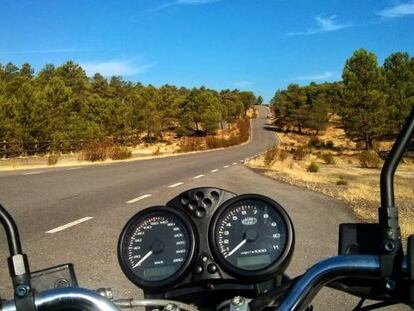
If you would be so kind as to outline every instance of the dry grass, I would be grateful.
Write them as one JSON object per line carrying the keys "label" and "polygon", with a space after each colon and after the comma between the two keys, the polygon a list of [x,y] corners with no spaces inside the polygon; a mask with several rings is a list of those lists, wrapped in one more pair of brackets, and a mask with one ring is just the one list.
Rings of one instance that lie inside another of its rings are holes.
{"label": "dry grass", "polygon": [[99,142],[93,142],[95,143],[91,143],[83,149],[79,155],[79,159],[88,161],[92,162],[103,161],[107,158],[108,152],[108,148],[107,144]]}
{"label": "dry grass", "polygon": [[115,160],[123,160],[128,159],[132,157],[132,152],[126,147],[119,146],[115,146],[108,149],[108,155],[110,159]]}
{"label": "dry grass", "polygon": [[57,164],[59,159],[59,155],[57,154],[52,153],[47,156],[47,162],[49,166],[55,165]]}
{"label": "dry grass", "polygon": [[[301,159],[294,155],[295,151],[302,146],[307,146],[310,137],[305,135],[301,136],[293,133],[280,133],[282,144],[281,148],[285,148],[291,151],[289,156],[283,162],[276,158],[269,164],[265,154],[250,161],[249,166],[266,170],[265,174],[281,181],[310,189],[345,201],[351,208],[356,217],[365,221],[377,221],[377,210],[380,205],[380,193],[379,189],[380,169],[362,168],[360,164],[359,153],[354,143],[348,140],[341,129],[333,126],[319,137],[321,141],[332,141],[336,149],[329,151],[331,155],[327,162],[322,155],[321,151],[315,148]],[[414,233],[414,164],[411,159],[401,164],[397,171],[395,181],[395,188],[396,204],[399,210],[401,230],[404,237]],[[318,172],[310,172],[306,170],[314,162],[319,168]],[[389,141],[385,143],[389,147]]]}

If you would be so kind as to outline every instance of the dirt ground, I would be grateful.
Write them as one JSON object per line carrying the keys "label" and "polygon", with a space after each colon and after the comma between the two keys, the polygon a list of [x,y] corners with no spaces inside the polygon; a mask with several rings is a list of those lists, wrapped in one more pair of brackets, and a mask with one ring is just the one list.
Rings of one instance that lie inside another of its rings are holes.
{"label": "dirt ground", "polygon": [[[308,148],[310,153],[303,158],[299,160],[292,155],[292,150],[301,146],[307,146],[311,136],[285,132],[277,133],[281,142],[277,149],[286,151],[283,156],[277,155],[269,164],[269,155],[266,161],[266,153],[251,160],[248,165],[253,168],[263,170],[264,174],[287,183],[305,187],[345,201],[351,208],[356,217],[365,221],[377,221],[377,210],[380,205],[380,193],[379,189],[380,169],[362,168],[359,159],[360,152],[356,147],[355,143],[346,138],[344,131],[335,122],[318,138],[324,142],[332,141],[333,147],[328,149],[320,148]],[[405,237],[414,232],[414,164],[412,159],[406,159],[398,168],[395,179],[395,188],[396,204],[399,211],[400,221],[403,236]],[[333,163],[327,164],[321,154],[332,153]],[[389,149],[392,142],[382,142],[376,145],[380,149]],[[309,172],[309,167],[312,162],[318,167],[318,172]]]}

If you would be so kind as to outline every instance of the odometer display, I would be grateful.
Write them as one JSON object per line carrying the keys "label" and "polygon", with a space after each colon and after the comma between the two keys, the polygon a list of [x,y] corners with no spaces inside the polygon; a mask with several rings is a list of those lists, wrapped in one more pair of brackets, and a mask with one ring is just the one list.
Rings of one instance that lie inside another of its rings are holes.
{"label": "odometer display", "polygon": [[238,277],[266,277],[278,271],[289,260],[293,242],[293,229],[289,218],[283,208],[275,202],[266,197],[257,195],[243,195],[227,201],[218,211],[214,216],[210,233],[212,249],[221,265],[230,273]]}
{"label": "odometer display", "polygon": [[122,268],[130,280],[139,286],[144,287],[160,287],[177,279],[185,269],[192,257],[194,250],[194,233],[188,219],[176,211],[163,207],[155,207],[146,210],[137,214],[128,222],[121,235],[119,243],[119,260]]}

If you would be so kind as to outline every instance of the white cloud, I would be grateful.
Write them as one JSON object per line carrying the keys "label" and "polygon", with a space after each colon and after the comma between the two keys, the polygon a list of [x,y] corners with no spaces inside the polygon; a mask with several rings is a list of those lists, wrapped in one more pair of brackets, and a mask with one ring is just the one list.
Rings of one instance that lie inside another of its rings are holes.
{"label": "white cloud", "polygon": [[387,18],[395,18],[402,17],[410,15],[414,15],[414,0],[409,1],[411,2],[402,3],[386,8],[376,13],[380,16]]}
{"label": "white cloud", "polygon": [[235,82],[232,84],[236,87],[246,87],[251,86],[255,83],[251,81],[238,81],[236,82]]}
{"label": "white cloud", "polygon": [[62,53],[66,53],[83,52],[87,52],[92,51],[92,49],[84,48],[86,49],[74,48],[62,48],[58,49],[49,49],[29,50],[11,51],[7,51],[1,52],[0,50],[0,54],[45,54]]}
{"label": "white cloud", "polygon": [[150,68],[155,64],[152,63],[137,65],[130,61],[114,60],[108,60],[110,61],[96,62],[85,62],[80,64],[85,71],[88,76],[92,76],[96,73],[99,73],[104,76],[107,77],[115,75],[124,76],[129,76],[146,72]]}
{"label": "white cloud", "polygon": [[292,79],[290,80],[295,81],[319,81],[333,79],[338,79],[339,77],[340,76],[336,73],[331,71],[326,71],[326,72],[310,75],[299,76]]}
{"label": "white cloud", "polygon": [[286,34],[289,36],[312,35],[314,34],[330,32],[352,27],[353,25],[349,23],[338,23],[336,19],[336,15],[333,15],[325,17],[324,17],[320,15],[315,17],[316,25],[316,27],[310,28],[304,31],[294,32],[290,32]]}

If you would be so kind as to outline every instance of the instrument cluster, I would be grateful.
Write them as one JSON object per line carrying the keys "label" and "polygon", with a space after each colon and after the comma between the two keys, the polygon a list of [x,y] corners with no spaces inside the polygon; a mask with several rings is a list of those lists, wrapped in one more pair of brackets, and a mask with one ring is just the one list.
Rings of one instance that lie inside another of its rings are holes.
{"label": "instrument cluster", "polygon": [[154,206],[139,212],[130,219],[122,231],[118,243],[118,257],[122,270],[133,283],[147,291],[160,291],[186,284],[221,283],[228,281],[250,284],[266,281],[282,274],[286,268],[293,253],[294,239],[294,231],[292,223],[286,211],[275,201],[265,196],[254,194],[239,195],[222,189],[205,187],[187,190],[168,202],[165,206]]}

